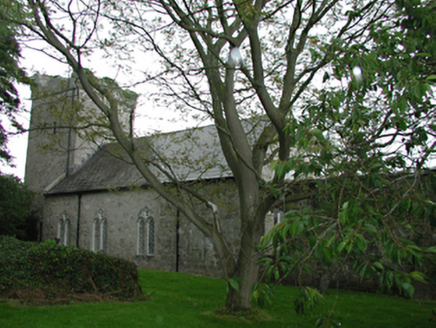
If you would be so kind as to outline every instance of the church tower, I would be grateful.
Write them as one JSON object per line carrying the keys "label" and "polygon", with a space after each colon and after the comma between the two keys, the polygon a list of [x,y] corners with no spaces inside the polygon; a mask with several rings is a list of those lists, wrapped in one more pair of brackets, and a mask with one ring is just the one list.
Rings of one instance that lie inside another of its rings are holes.
{"label": "church tower", "polygon": [[[25,182],[29,189],[39,193],[48,191],[61,180],[81,167],[88,158],[93,155],[100,145],[110,139],[108,131],[101,128],[107,120],[101,112],[97,110],[89,98],[81,88],[78,79],[74,77],[69,78],[55,77],[44,75],[37,75],[33,77],[31,118],[28,139],[28,144],[25,174]],[[125,107],[120,115],[120,121],[128,127],[134,125],[131,121],[136,103],[136,94],[129,91],[120,91],[130,97],[124,102]],[[103,81],[119,88],[111,79],[102,79]]]}

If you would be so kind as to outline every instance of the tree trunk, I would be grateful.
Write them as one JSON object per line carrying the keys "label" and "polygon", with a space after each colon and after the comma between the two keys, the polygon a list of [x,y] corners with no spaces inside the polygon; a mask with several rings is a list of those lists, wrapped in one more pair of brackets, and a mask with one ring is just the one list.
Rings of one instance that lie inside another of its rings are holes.
{"label": "tree trunk", "polygon": [[[252,305],[250,301],[252,293],[252,288],[254,284],[258,278],[259,267],[257,263],[257,257],[251,260],[247,259],[242,260],[237,266],[237,270],[232,278],[237,280],[239,284],[239,288],[237,290],[229,286],[229,288],[226,299],[226,308],[227,308],[233,311],[237,311],[251,309]],[[251,250],[251,255],[255,255],[253,250]]]}
{"label": "tree trunk", "polygon": [[252,308],[251,300],[252,288],[255,282],[257,282],[259,275],[259,268],[258,261],[259,255],[256,249],[256,245],[261,237],[264,233],[264,214],[257,213],[257,215],[253,215],[250,219],[244,218],[242,222],[246,223],[244,228],[244,223],[241,230],[241,244],[238,259],[234,273],[229,277],[238,281],[239,286],[237,290],[230,286],[226,299],[226,307],[233,311],[247,310]]}

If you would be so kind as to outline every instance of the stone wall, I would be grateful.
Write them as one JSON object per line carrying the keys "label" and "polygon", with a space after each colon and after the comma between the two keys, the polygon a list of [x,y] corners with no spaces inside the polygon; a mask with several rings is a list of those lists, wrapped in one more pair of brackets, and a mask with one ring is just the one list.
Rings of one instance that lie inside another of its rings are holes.
{"label": "stone wall", "polygon": [[25,178],[26,185],[32,190],[37,192],[41,192],[59,178],[65,175],[68,163],[68,149],[71,138],[71,133],[70,129],[64,127],[70,125],[67,119],[63,120],[60,119],[70,106],[71,91],[63,91],[70,89],[72,82],[68,79],[47,77],[43,76],[35,76],[35,84],[32,88],[32,106],[30,128],[28,139],[27,159],[26,163]]}
{"label": "stone wall", "polygon": [[[44,206],[43,240],[58,237],[60,222],[65,218],[69,219],[68,244],[82,248],[93,250],[94,226],[94,220],[100,216],[106,219],[107,228],[106,254],[116,256],[136,263],[140,269],[176,271],[216,277],[222,277],[223,273],[211,241],[207,238],[172,206],[150,188],[133,190],[92,192],[82,194],[56,195],[46,196]],[[232,181],[202,184],[200,192],[209,194],[217,205],[219,209],[217,217],[221,230],[228,237],[228,243],[236,251],[237,239],[239,238],[238,213],[235,206],[236,192]],[[145,209],[154,220],[155,246],[154,255],[138,254],[138,218]],[[211,209],[202,204],[195,205],[197,212],[212,223],[213,217]]]}

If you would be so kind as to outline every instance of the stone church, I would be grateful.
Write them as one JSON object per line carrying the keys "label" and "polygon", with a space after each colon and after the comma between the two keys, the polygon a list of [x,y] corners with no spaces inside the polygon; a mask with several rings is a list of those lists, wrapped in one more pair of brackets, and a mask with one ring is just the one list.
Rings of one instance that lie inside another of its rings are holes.
{"label": "stone church", "polygon": [[[117,144],[103,137],[104,133],[99,130],[98,114],[74,78],[65,78],[40,75],[34,78],[35,84],[32,88],[32,107],[25,177],[27,186],[41,195],[38,202],[41,208],[41,239],[58,238],[63,245],[70,245],[115,256],[135,262],[139,268],[183,272],[219,277],[223,275],[211,242],[192,224],[181,216],[177,209],[164,200],[148,185]],[[152,168],[169,189],[176,187],[168,176],[160,173],[160,165],[166,165],[173,176],[195,187],[198,192],[208,196],[220,209],[215,218],[212,209],[203,204],[195,204],[197,210],[210,220],[217,220],[228,239],[228,245],[236,245],[239,234],[237,199],[237,192],[234,186],[232,175],[225,162],[214,125],[170,133],[138,138],[138,145],[145,139],[153,145],[156,161]],[[127,127],[136,104],[135,96],[126,94],[124,113]],[[246,122],[246,130],[256,134],[256,125]],[[274,215],[270,215],[269,221],[274,220]]]}

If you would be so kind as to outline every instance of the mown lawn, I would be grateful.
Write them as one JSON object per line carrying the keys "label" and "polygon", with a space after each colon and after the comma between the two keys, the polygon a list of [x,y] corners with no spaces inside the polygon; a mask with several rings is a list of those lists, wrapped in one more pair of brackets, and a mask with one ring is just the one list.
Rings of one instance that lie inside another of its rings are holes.
{"label": "mown lawn", "polygon": [[126,327],[242,327],[313,327],[320,316],[326,318],[332,313],[330,324],[344,327],[436,327],[436,318],[432,313],[436,308],[436,302],[432,301],[421,302],[383,295],[331,290],[326,303],[310,313],[301,316],[296,314],[292,307],[298,290],[291,287],[280,287],[276,290],[273,307],[262,311],[260,316],[264,321],[248,320],[243,317],[219,317],[212,312],[223,305],[227,284],[221,280],[170,272],[140,271],[140,279],[145,293],[150,295],[149,301],[128,303],[112,302],[74,304],[58,306],[22,306],[10,301],[0,303],[0,327]]}

